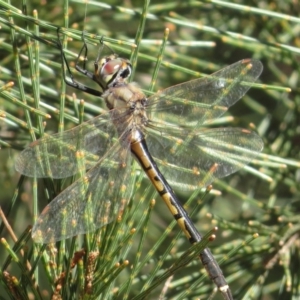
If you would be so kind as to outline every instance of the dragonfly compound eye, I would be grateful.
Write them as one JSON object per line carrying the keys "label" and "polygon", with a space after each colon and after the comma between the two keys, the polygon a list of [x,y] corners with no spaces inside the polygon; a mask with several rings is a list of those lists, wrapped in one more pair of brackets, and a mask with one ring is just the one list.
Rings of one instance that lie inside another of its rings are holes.
{"label": "dragonfly compound eye", "polygon": [[109,76],[113,75],[119,71],[121,66],[122,66],[122,61],[119,59],[114,59],[116,60],[111,60],[105,63],[103,66],[101,70],[101,76],[104,77],[111,77]]}
{"label": "dragonfly compound eye", "polygon": [[98,77],[100,82],[105,86],[107,87],[111,87],[115,85],[117,83],[123,82],[130,76],[131,72],[131,65],[129,61],[123,59],[115,58],[116,59],[106,60],[107,61],[102,64],[102,67],[99,73],[96,71]]}

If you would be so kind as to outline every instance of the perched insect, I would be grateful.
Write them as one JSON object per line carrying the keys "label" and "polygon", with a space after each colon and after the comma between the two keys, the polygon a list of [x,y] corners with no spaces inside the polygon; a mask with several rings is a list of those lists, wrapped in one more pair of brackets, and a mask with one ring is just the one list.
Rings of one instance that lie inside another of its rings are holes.
{"label": "perched insect", "polygon": [[[94,95],[102,97],[107,105],[108,111],[68,131],[47,136],[30,144],[18,157],[15,164],[17,171],[28,176],[62,178],[81,172],[81,177],[56,197],[42,212],[33,228],[32,235],[36,242],[47,243],[65,239],[81,233],[91,232],[113,220],[123,207],[120,199],[128,199],[131,191],[130,180],[131,162],[132,156],[137,160],[166,204],[186,236],[192,244],[201,240],[201,236],[190,219],[164,176],[174,182],[180,182],[180,188],[192,190],[209,185],[214,179],[223,177],[237,171],[250,162],[263,148],[263,141],[256,133],[240,128],[202,128],[206,124],[222,115],[245,94],[262,72],[262,64],[258,60],[245,59],[229,66],[205,78],[197,79],[168,88],[148,98],[143,93],[136,84],[126,82],[132,71],[130,62],[113,54],[101,58],[101,50],[94,64],[95,69],[93,73],[86,70],[84,59],[83,68],[76,64],[77,70],[100,85],[100,90],[95,90],[74,80],[59,42],[63,62],[71,76],[71,80],[67,79],[64,71],[65,80],[68,85]],[[221,291],[225,299],[232,299],[230,290],[218,265],[208,248],[199,255],[210,276]],[[78,57],[83,53],[87,57],[87,46],[85,42]]]}

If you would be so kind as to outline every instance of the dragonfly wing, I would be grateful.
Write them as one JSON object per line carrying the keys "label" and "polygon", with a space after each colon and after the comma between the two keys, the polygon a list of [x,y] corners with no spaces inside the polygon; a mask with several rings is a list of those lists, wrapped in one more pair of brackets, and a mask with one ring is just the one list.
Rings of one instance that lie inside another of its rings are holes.
{"label": "dragonfly wing", "polygon": [[201,187],[205,187],[211,183],[217,178],[223,177],[233,173],[242,168],[253,160],[263,148],[263,143],[261,138],[255,133],[245,129],[237,128],[218,128],[214,129],[205,129],[197,133],[187,132],[183,135],[161,133],[159,134],[155,131],[149,132],[147,139],[148,148],[158,165],[162,173],[170,183],[180,183],[180,187],[187,189],[195,189]]}
{"label": "dragonfly wing", "polygon": [[108,149],[110,154],[102,158],[95,167],[90,170],[82,177],[76,181],[56,197],[42,212],[32,230],[32,236],[35,242],[44,243],[54,242],[87,232],[92,232],[113,220],[117,215],[121,215],[131,191],[132,184],[130,184],[131,156],[130,152],[128,148],[123,148],[117,143],[112,149]]}
{"label": "dragonfly wing", "polygon": [[111,121],[111,113],[107,112],[82,124],[64,132],[50,135],[33,142],[22,151],[16,160],[15,167],[17,171],[27,176],[62,178],[70,176],[79,172],[81,166],[85,166],[84,169],[92,167],[106,152],[112,146],[114,137],[116,136],[116,130]]}
{"label": "dragonfly wing", "polygon": [[155,125],[163,129],[166,126],[172,126],[193,127],[209,122],[211,120],[219,117],[226,112],[228,108],[237,102],[248,90],[262,72],[263,67],[260,61],[253,59],[245,59],[224,68],[207,77],[197,79],[173,86],[155,94],[149,98],[150,119],[156,122]]}

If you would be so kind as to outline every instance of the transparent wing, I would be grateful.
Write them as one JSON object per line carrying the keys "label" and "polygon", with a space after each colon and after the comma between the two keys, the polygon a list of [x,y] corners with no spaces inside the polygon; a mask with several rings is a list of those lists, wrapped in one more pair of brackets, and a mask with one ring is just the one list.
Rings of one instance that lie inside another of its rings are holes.
{"label": "transparent wing", "polygon": [[111,119],[111,112],[107,112],[67,131],[47,136],[32,143],[23,150],[18,157],[15,163],[15,167],[17,171],[27,176],[62,178],[70,176],[79,172],[82,165],[85,166],[83,170],[90,168],[102,157],[113,144],[116,131]]}
{"label": "transparent wing", "polygon": [[207,77],[194,80],[170,87],[157,93],[149,98],[150,122],[154,121],[157,128],[163,130],[166,126],[178,128],[178,126],[185,127],[193,127],[201,125],[219,117],[226,112],[228,108],[237,102],[248,90],[262,72],[263,67],[260,61],[252,59],[245,59],[224,68]]}
{"label": "transparent wing", "polygon": [[215,129],[205,129],[199,132],[178,132],[171,135],[149,130],[147,140],[148,147],[151,154],[157,163],[162,173],[173,186],[180,182],[180,187],[187,189],[195,189],[201,187],[205,187],[211,183],[217,178],[223,177],[233,173],[242,168],[253,160],[263,148],[263,143],[261,138],[255,133],[245,129],[237,128],[219,128]]}
{"label": "transparent wing", "polygon": [[32,232],[32,236],[35,242],[43,243],[47,243],[69,238],[76,235],[88,232],[92,232],[113,220],[117,215],[122,214],[124,207],[131,192],[131,187],[134,185],[130,183],[131,155],[128,148],[121,148],[120,144],[116,144],[113,148],[108,150],[110,154],[102,158],[99,163],[82,177],[71,185],[55,198],[42,212],[34,226]]}

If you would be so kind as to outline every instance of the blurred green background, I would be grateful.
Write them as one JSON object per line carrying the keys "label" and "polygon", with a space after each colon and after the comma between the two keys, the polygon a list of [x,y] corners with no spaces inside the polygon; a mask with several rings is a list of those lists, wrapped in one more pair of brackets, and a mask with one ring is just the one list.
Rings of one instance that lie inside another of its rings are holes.
{"label": "blurred green background", "polygon": [[[81,32],[85,30],[89,42],[98,43],[100,36],[120,55],[132,59],[135,70],[133,78],[147,94],[210,73],[244,58],[260,59],[265,68],[256,85],[219,122],[219,126],[253,127],[264,140],[264,155],[258,157],[250,169],[240,171],[214,184],[214,192],[202,199],[202,193],[197,195],[188,209],[200,205],[192,218],[200,232],[204,234],[217,224],[219,228],[216,240],[209,245],[218,261],[225,259],[221,267],[236,299],[299,299],[299,175],[300,128],[299,123],[299,54],[300,34],[299,3],[294,1],[163,1],[151,1],[147,9],[147,16],[142,14],[144,1],[71,1],[0,1],[1,48],[0,97],[0,205],[17,236],[21,236],[26,226],[34,223],[33,199],[37,202],[40,210],[48,203],[44,191],[44,182],[39,182],[36,196],[31,178],[22,178],[14,169],[14,161],[20,150],[32,140],[33,132],[39,137],[44,125],[47,134],[74,127],[77,122],[80,108],[71,93],[76,93],[76,99],[85,99],[84,120],[97,115],[104,106],[99,99],[68,87],[64,87],[59,52],[50,42],[56,39],[56,27],[60,27],[68,37],[66,56],[73,65],[81,46]],[[157,278],[190,246],[181,233],[173,249],[164,260],[160,269],[152,273],[173,238],[180,230],[175,226],[165,237],[157,250],[152,248],[171,222],[172,217],[147,180],[137,178],[136,189],[128,210],[133,209],[141,199],[145,199],[139,210],[128,217],[127,228],[136,227],[153,196],[157,201],[146,227],[148,233],[143,233],[141,228],[123,248],[122,233],[115,233],[120,240],[111,263],[124,260],[135,261],[141,240],[142,258],[152,251],[152,255],[138,272],[133,275],[131,266],[116,274],[106,269],[113,280],[105,285],[105,279],[99,280],[103,289],[92,295],[90,299],[125,299],[125,289],[129,299],[137,297],[145,287],[146,277]],[[181,299],[208,299],[214,287],[205,274],[199,281],[198,272],[205,273],[198,260],[179,270],[170,281],[162,280],[159,286],[149,292],[147,299]],[[24,276],[25,262],[13,263],[9,260],[9,252],[4,245],[0,245],[1,280],[0,299],[31,299],[39,297],[33,292],[34,284],[28,284],[30,276]],[[48,262],[44,255],[42,269],[54,260],[58,266],[57,270],[51,265],[52,271],[40,271],[39,284],[45,298],[49,298],[56,286],[53,282],[66,267],[74,251],[82,248],[80,239],[75,246],[68,243],[57,246],[59,256],[54,255]],[[78,299],[84,295],[71,285],[64,284],[63,299]],[[21,281],[18,292],[12,292],[3,273],[6,270]],[[28,237],[23,237],[28,244],[27,256],[32,261],[39,256]],[[98,47],[90,45],[89,66],[92,70]],[[170,31],[166,47],[161,54],[160,47],[166,27]],[[11,248],[14,244],[2,222],[1,237],[7,238]],[[50,41],[49,46],[32,39],[32,33]],[[247,246],[242,244],[256,232],[261,236]],[[154,82],[153,75],[157,70],[156,63],[162,53],[162,62]],[[36,112],[28,112],[28,107],[36,108],[39,101],[38,113],[43,116],[39,119]],[[190,196],[176,191],[184,203]],[[73,284],[82,278],[78,275],[72,274]],[[81,82],[97,87],[84,78],[79,77]],[[38,12],[34,26],[33,10]],[[4,86],[12,81],[15,85],[11,88]],[[34,129],[29,130],[28,116]],[[222,299],[218,292],[213,299]],[[40,63],[34,66],[33,57]],[[212,214],[213,223],[206,213]],[[51,115],[51,119],[45,118],[45,114]],[[28,106],[24,109],[25,98]]]}

